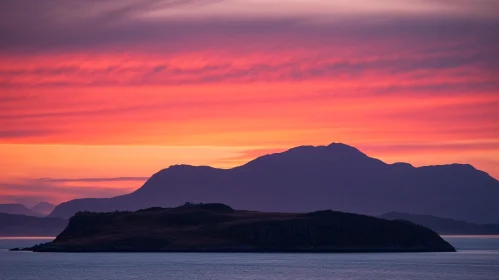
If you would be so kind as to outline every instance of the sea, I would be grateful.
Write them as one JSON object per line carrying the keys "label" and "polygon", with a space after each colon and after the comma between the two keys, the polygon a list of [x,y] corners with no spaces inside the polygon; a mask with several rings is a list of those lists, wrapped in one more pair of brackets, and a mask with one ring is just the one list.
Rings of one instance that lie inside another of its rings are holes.
{"label": "sea", "polygon": [[457,253],[380,253],[318,254],[240,253],[53,253],[9,252],[8,248],[29,246],[50,241],[50,239],[30,238],[0,238],[0,280],[33,280],[37,279],[60,280],[161,280],[168,279],[191,280],[203,279],[222,280],[286,280],[301,279],[342,280],[350,279],[363,280],[485,280],[499,279],[499,236],[442,236],[458,249]]}

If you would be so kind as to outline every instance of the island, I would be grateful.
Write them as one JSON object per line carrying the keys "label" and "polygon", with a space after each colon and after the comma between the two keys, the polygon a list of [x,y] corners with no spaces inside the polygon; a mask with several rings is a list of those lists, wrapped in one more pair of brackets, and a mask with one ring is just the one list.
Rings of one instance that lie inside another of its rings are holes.
{"label": "island", "polygon": [[104,213],[78,212],[71,218],[66,228],[51,242],[24,249],[36,252],[454,252],[455,248],[430,229],[405,221],[391,221],[369,216],[325,210],[308,213],[275,213],[235,210],[226,205],[217,203],[203,204],[188,204],[174,208],[152,208],[130,212],[112,212]]}

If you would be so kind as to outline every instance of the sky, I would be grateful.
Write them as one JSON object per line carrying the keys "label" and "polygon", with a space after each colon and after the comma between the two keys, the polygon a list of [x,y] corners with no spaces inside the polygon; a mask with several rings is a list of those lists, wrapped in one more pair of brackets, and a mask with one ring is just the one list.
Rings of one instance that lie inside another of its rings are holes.
{"label": "sky", "polygon": [[80,197],[109,197],[130,192],[140,187],[150,175],[173,164],[207,165],[224,168],[240,165],[260,155],[282,151],[298,145],[326,145],[332,142],[346,143],[388,163],[404,161],[417,166],[453,163],[469,163],[499,179],[499,1],[495,0],[124,0],[0,0],[0,204],[17,202],[31,205],[39,201],[58,203]]}

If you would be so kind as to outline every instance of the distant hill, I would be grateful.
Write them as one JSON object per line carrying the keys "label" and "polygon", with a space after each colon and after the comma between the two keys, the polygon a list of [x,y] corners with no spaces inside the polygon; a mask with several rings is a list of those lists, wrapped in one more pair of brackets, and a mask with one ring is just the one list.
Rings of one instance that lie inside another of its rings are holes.
{"label": "distant hill", "polygon": [[25,206],[21,204],[0,204],[0,213],[13,214],[23,215],[30,216],[39,216],[39,214],[33,212]]}
{"label": "distant hill", "polygon": [[65,219],[53,218],[44,218],[21,215],[10,214],[0,213],[0,236],[56,236],[63,231],[69,221]]}
{"label": "distant hill", "polygon": [[55,208],[55,205],[52,204],[47,202],[41,202],[37,204],[30,209],[32,212],[37,214],[38,215],[42,216],[46,216],[50,214]]}
{"label": "distant hill", "polygon": [[327,146],[304,146],[293,148],[284,152],[262,156],[244,165],[230,169],[219,169],[203,166],[174,165],[155,174],[139,189],[129,194],[107,199],[77,199],[58,205],[50,215],[52,217],[69,217],[81,210],[104,212],[119,210],[136,210],[156,206],[169,207],[182,204],[186,201],[211,202],[216,201],[231,205],[237,209],[246,209],[273,212],[305,212],[327,209],[372,215],[378,215],[392,211],[436,216],[479,223],[490,223],[499,222],[499,182],[486,173],[466,164],[455,164],[435,166],[415,167],[407,163],[387,164],[377,159],[369,157],[355,148],[344,144],[334,143]]}
{"label": "distant hill", "polygon": [[495,235],[499,234],[499,224],[479,224],[450,219],[436,217],[429,215],[419,215],[394,212],[392,212],[381,215],[377,217],[390,220],[404,220],[427,227],[440,234],[452,234],[459,235],[463,234],[468,235]]}
{"label": "distant hill", "polygon": [[188,205],[171,209],[154,208],[133,212],[93,213],[81,212],[72,217],[67,227],[53,242],[36,246],[30,249],[39,252],[452,252],[456,250],[434,232],[427,228],[403,221],[390,221],[367,216],[330,211],[331,210],[308,213],[269,213],[245,211],[237,211],[226,205],[220,204],[203,204],[199,205]]}

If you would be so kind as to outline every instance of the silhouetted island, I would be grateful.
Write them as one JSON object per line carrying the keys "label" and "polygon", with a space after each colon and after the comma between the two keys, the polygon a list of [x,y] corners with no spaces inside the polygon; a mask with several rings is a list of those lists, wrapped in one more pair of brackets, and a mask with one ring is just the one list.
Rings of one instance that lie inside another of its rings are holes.
{"label": "silhouetted island", "polygon": [[404,221],[391,221],[373,217],[327,210],[308,213],[271,213],[235,210],[225,204],[188,204],[177,208],[153,208],[131,212],[118,212],[102,213],[80,212],[71,218],[65,230],[52,242],[25,249],[37,252],[454,252],[454,248],[437,234],[428,228]]}

